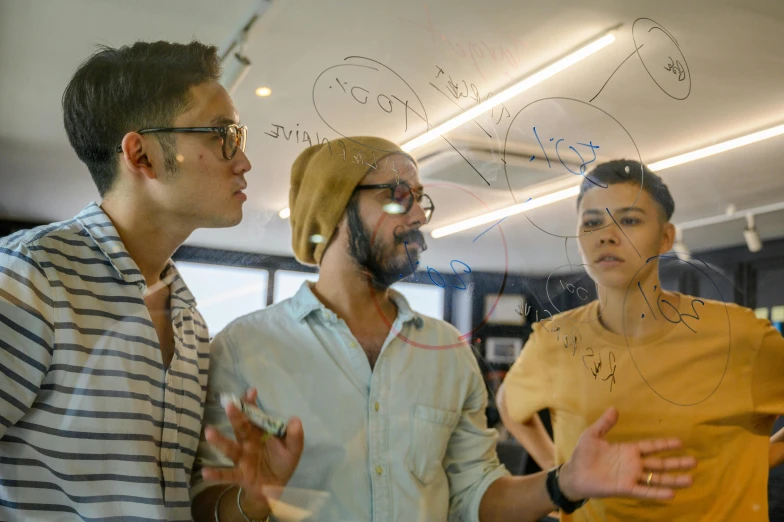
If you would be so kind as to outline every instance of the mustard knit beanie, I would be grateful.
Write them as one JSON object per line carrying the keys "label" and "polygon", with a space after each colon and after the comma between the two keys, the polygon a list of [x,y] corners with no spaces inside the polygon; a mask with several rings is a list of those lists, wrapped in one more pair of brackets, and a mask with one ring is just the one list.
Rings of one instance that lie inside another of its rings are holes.
{"label": "mustard knit beanie", "polygon": [[352,195],[357,185],[372,168],[380,168],[382,159],[391,154],[403,154],[416,164],[415,160],[397,145],[385,139],[377,137],[350,137],[314,145],[302,152],[292,166],[289,200],[293,250],[296,257],[303,264],[315,265],[319,264]]}

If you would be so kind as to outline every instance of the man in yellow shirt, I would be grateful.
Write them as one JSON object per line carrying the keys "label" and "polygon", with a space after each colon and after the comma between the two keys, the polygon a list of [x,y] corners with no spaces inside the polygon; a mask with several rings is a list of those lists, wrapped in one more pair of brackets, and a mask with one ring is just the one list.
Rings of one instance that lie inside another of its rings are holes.
{"label": "man in yellow shirt", "polygon": [[[641,499],[593,499],[572,515],[562,514],[561,521],[768,521],[767,492],[768,468],[782,459],[770,438],[776,416],[784,413],[784,338],[766,321],[758,319],[751,310],[735,305],[662,290],[659,278],[659,257],[672,249],[675,232],[669,220],[674,210],[673,199],[662,180],[639,162],[620,160],[602,164],[585,177],[578,200],[578,244],[587,273],[597,284],[599,300],[534,324],[534,330],[497,396],[504,424],[545,470],[570,458],[580,433],[609,406],[617,407],[621,419],[609,439],[618,442],[644,437],[676,437],[683,440],[686,451],[698,459],[693,488],[679,492],[673,502]],[[536,412],[546,408],[551,412],[554,442],[550,438]],[[693,267],[708,270],[696,260]]]}

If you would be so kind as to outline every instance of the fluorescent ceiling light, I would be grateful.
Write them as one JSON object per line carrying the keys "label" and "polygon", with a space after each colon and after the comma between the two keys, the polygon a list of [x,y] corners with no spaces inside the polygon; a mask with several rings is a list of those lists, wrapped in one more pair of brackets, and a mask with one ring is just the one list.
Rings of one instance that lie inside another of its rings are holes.
{"label": "fluorescent ceiling light", "polygon": [[783,134],[784,134],[784,125],[780,125],[775,127],[721,143],[667,159],[648,165],[651,170],[658,171],[675,166],[730,150]]}
{"label": "fluorescent ceiling light", "polygon": [[[512,206],[434,230],[432,236],[437,238],[461,231],[551,203],[575,196],[579,194],[579,185],[572,188],[559,191],[531,200],[525,203]],[[692,161],[784,134],[784,124],[775,127],[694,151],[647,165],[653,171],[658,171]],[[684,224],[683,228],[693,228],[690,223]],[[536,204],[535,206],[524,206]]]}
{"label": "fluorescent ceiling light", "polygon": [[475,118],[512,98],[593,54],[615,41],[614,33],[610,32],[571,54],[521,81],[473,108],[460,114],[435,128],[401,146],[404,151],[409,152],[429,142]]}
{"label": "fluorescent ceiling light", "polygon": [[439,238],[451,234],[466,230],[470,228],[495,221],[565,199],[579,194],[579,185],[542,196],[535,199],[529,199],[528,201],[488,213],[472,218],[450,225],[436,229],[431,233],[432,237]]}

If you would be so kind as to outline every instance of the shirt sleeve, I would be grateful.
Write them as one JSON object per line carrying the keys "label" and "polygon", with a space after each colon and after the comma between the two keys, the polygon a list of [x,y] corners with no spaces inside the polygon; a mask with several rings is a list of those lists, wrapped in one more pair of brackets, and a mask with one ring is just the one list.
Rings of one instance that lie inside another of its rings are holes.
{"label": "shirt sleeve", "polygon": [[34,257],[34,253],[24,246],[13,249],[0,245],[0,438],[27,413],[39,393],[40,387],[51,363],[54,346],[54,312],[51,288],[47,277],[43,269]]}
{"label": "shirt sleeve", "polygon": [[512,420],[521,423],[530,419],[539,411],[550,406],[548,398],[552,396],[550,374],[550,369],[545,359],[546,347],[539,323],[534,324],[534,330],[522,350],[520,355],[508,372],[503,383],[506,410]]}
{"label": "shirt sleeve", "polygon": [[486,415],[487,397],[485,385],[473,354],[469,351],[472,364],[470,379],[472,383],[471,391],[462,409],[458,423],[450,438],[444,461],[444,466],[449,480],[450,497],[449,521],[478,522],[480,503],[488,487],[499,478],[510,474],[499,460],[496,452],[497,434],[496,430],[488,428]]}
{"label": "shirt sleeve", "polygon": [[[773,327],[769,321],[753,317],[754,328],[762,333],[759,347],[753,369],[751,384],[754,409],[755,413],[769,415],[784,415],[784,339],[779,331]],[[753,314],[749,309],[748,313]]]}
{"label": "shirt sleeve", "polygon": [[238,369],[235,357],[235,352],[227,329],[216,336],[211,345],[207,395],[202,429],[193,471],[191,478],[190,496],[192,501],[200,493],[206,489],[217,484],[203,480],[202,473],[202,467],[233,467],[233,462],[217,450],[205,439],[204,427],[211,426],[217,429],[225,436],[234,439],[234,432],[222,406],[214,399],[214,394],[218,392],[228,392],[240,397],[247,391],[248,387]]}

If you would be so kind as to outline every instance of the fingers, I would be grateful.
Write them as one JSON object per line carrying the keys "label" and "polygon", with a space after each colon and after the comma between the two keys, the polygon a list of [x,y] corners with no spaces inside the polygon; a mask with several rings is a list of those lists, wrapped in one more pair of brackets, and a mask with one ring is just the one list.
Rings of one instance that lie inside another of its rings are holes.
{"label": "fingers", "polygon": [[287,430],[285,438],[283,441],[287,449],[296,455],[300,455],[302,453],[304,445],[304,431],[301,420],[297,417],[291,417],[287,423]]}
{"label": "fingers", "polygon": [[594,436],[602,439],[618,421],[618,411],[613,407],[609,408],[590,426],[585,430]]}
{"label": "fingers", "polygon": [[648,470],[655,471],[687,470],[696,467],[696,459],[692,456],[679,456],[677,457],[659,458],[651,457],[643,459],[643,467]]}
{"label": "fingers", "polygon": [[235,405],[230,403],[226,406],[225,410],[235,435],[236,441],[241,442],[251,437],[254,432],[254,428],[243,414],[239,410]]}
{"label": "fingers", "polygon": [[686,488],[691,486],[693,482],[693,478],[689,475],[677,475],[669,473],[643,472],[638,481],[647,487],[656,488],[675,489]]}
{"label": "fingers", "polygon": [[255,388],[249,388],[245,393],[243,396],[242,400],[245,402],[249,403],[254,404],[256,403],[257,395],[257,389]]}
{"label": "fingers", "polygon": [[225,437],[215,428],[210,426],[205,428],[205,436],[208,442],[211,444],[223,454],[235,463],[238,461],[241,455],[241,450],[239,445],[234,441]]}
{"label": "fingers", "polygon": [[675,497],[675,489],[680,489],[690,487],[694,481],[690,475],[676,475],[668,473],[644,472],[640,475],[638,484],[633,485],[628,495],[635,498],[648,499],[669,500]]}
{"label": "fingers", "polygon": [[202,475],[204,479],[210,481],[237,484],[242,483],[243,477],[242,472],[237,468],[218,468],[206,467],[202,469]]}
{"label": "fingers", "polygon": [[670,439],[651,439],[639,441],[637,444],[642,455],[682,448],[682,442],[678,439],[672,438]]}
{"label": "fingers", "polygon": [[635,498],[646,499],[669,500],[673,499],[675,495],[674,490],[669,488],[652,486],[640,485],[638,484],[633,487],[629,496]]}

